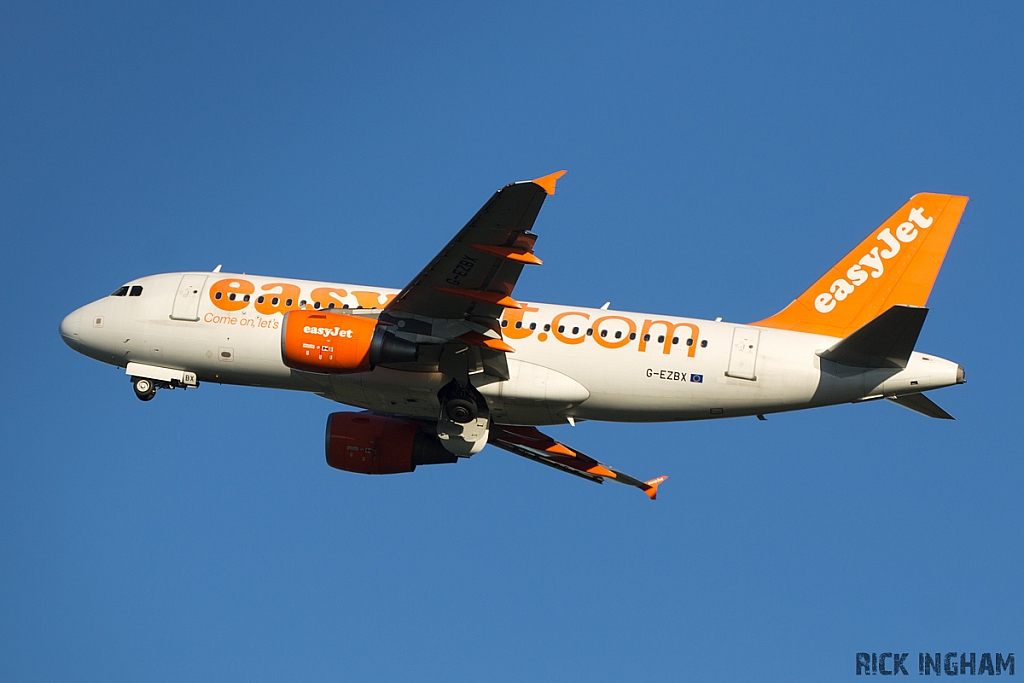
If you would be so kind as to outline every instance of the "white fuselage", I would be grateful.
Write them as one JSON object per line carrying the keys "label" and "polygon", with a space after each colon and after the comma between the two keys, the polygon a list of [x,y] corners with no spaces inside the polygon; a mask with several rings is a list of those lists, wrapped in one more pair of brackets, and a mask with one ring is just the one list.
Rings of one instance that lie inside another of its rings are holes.
{"label": "white fuselage", "polygon": [[[502,331],[506,342],[516,350],[507,355],[510,378],[504,382],[479,374],[472,381],[487,400],[493,419],[498,423],[538,425],[564,423],[570,418],[615,421],[676,421],[765,414],[916,392],[957,384],[959,367],[953,362],[915,352],[904,369],[853,369],[824,360],[815,354],[837,343],[837,338],[754,326],[647,314],[523,302],[523,309],[506,311]],[[139,296],[109,296],[77,309],[61,323],[61,335],[75,351],[121,368],[134,363],[195,373],[199,381],[310,391],[346,404],[381,412],[436,419],[441,408],[436,393],[451,379],[437,372],[407,372],[379,367],[369,372],[327,375],[292,370],[282,362],[282,319],[286,310],[311,307],[363,309],[382,308],[398,290],[225,273],[172,273],[141,278],[129,284],[143,287]],[[247,300],[214,299],[213,286],[230,278],[253,285]]]}

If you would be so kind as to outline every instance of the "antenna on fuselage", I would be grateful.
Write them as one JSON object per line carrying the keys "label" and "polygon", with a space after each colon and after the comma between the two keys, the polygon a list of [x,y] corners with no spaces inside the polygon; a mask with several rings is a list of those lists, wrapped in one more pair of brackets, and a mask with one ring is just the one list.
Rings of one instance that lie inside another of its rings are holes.
{"label": "antenna on fuselage", "polygon": [[212,272],[214,273],[218,273],[221,272],[222,264],[218,264],[213,270]]}

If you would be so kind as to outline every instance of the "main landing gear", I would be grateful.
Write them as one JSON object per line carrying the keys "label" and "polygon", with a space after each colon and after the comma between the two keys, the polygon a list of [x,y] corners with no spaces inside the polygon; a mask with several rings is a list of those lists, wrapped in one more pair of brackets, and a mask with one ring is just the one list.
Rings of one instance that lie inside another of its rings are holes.
{"label": "main landing gear", "polygon": [[489,433],[490,419],[485,399],[473,387],[459,385],[454,379],[439,392],[438,397],[442,409],[437,424],[437,434],[444,448],[450,452],[461,457],[468,457],[480,451],[486,445]]}
{"label": "main landing gear", "polygon": [[158,388],[155,381],[151,379],[142,377],[133,377],[132,380],[134,392],[139,399],[143,401],[150,401],[155,395]]}

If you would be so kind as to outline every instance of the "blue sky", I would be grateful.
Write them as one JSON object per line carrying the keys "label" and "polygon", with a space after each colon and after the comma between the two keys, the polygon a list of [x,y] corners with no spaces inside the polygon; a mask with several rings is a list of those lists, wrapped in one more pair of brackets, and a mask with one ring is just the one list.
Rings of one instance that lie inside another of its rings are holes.
{"label": "blue sky", "polygon": [[[917,651],[1024,651],[1019,362],[1022,243],[1019,214],[1024,175],[1024,9],[1013,3],[862,3],[846,7],[581,3],[64,5],[8,2],[0,11],[0,258],[5,276],[4,401],[0,428],[0,678],[23,681],[388,680],[852,680],[856,651],[910,651],[913,672]],[[515,293],[521,299],[751,321],[782,308],[917,191],[965,194],[972,197],[929,303],[932,310],[917,348],[963,363],[969,384],[932,394],[958,421],[950,424],[877,403],[734,421],[653,425],[583,424],[551,433],[637,476],[670,475],[654,505],[628,487],[594,486],[491,448],[455,466],[378,479],[331,470],[322,460],[323,425],[334,406],[316,396],[212,385],[139,403],[122,371],[72,353],[56,334],[61,317],[134,277],[164,271],[212,269],[402,287],[499,186],[568,168],[535,227],[544,267],[527,270]]]}

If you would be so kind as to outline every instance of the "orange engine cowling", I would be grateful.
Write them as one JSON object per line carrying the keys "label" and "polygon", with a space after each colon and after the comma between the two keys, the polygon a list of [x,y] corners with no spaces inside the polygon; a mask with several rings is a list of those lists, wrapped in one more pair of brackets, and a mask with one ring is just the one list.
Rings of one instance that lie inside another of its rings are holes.
{"label": "orange engine cowling", "polygon": [[418,348],[415,343],[399,338],[387,330],[388,326],[373,318],[329,312],[295,310],[285,314],[282,332],[282,358],[285,365],[295,369],[323,373],[349,373],[369,371],[379,364],[409,362],[417,360]]}
{"label": "orange engine cowling", "polygon": [[436,435],[420,424],[402,419],[365,413],[339,412],[328,416],[326,432],[326,460],[331,467],[347,471],[368,474],[390,474],[411,472],[419,465],[457,462],[457,457],[445,449]]}

